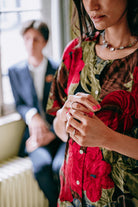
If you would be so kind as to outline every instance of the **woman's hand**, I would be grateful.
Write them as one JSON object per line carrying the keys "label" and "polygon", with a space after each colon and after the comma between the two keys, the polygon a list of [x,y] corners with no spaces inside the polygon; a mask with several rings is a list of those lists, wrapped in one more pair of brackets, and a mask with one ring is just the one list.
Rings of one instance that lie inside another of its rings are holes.
{"label": "woman's hand", "polygon": [[72,108],[68,114],[68,120],[66,126],[66,130],[70,135],[78,144],[82,146],[97,147],[103,147],[106,141],[107,141],[106,139],[109,132],[109,128],[93,113],[93,116],[91,112],[91,116],[88,114],[82,112],[74,108],[73,110]]}
{"label": "woman's hand", "polygon": [[68,99],[63,106],[57,113],[56,117],[54,121],[54,128],[57,134],[63,141],[67,141],[68,135],[68,131],[65,129],[67,128],[66,124],[68,124],[68,115],[70,112],[70,110],[74,109],[77,111],[82,112],[90,116],[91,116],[91,112],[92,113],[99,110],[100,109],[100,105],[99,104],[91,95],[83,93],[78,93],[75,95],[70,95]]}
{"label": "woman's hand", "polygon": [[104,141],[105,137],[108,132],[108,128],[99,118],[95,116],[94,112],[99,111],[101,107],[100,106],[100,105],[91,95],[82,93],[79,93],[74,96],[70,96],[69,99],[71,103],[71,108],[67,114],[66,132],[70,134],[70,135],[79,145],[84,146],[92,146],[90,147],[99,146],[103,146]]}
{"label": "woman's hand", "polygon": [[[134,138],[128,136],[115,131],[110,128],[103,123],[94,113],[94,112],[99,110],[100,108],[97,104],[93,104],[96,102],[91,102],[92,98],[88,96],[83,96],[83,93],[82,95],[82,99],[79,97],[81,101],[79,103],[78,101],[79,99],[72,104],[72,107],[67,115],[66,130],[66,132],[70,134],[71,138],[75,140],[80,146],[99,147],[103,147],[109,150],[118,152],[119,153],[135,159],[137,160],[138,158],[138,154],[137,150],[138,146],[138,139]],[[92,107],[90,106],[92,103]],[[92,110],[89,109],[91,108]]]}
{"label": "woman's hand", "polygon": [[93,95],[82,93],[78,92],[80,93],[78,93],[75,95],[70,95],[68,99],[70,102],[70,108],[74,109],[87,113],[91,112],[95,112],[101,109],[101,107],[99,103],[91,96]]}

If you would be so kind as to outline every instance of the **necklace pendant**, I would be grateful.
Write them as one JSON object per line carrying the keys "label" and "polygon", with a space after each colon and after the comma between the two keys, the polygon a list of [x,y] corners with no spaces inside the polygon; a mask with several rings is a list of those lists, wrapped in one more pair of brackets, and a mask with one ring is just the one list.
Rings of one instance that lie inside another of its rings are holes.
{"label": "necklace pendant", "polygon": [[124,46],[122,46],[119,48],[120,50],[124,49]]}
{"label": "necklace pendant", "polygon": [[114,49],[116,48],[111,47],[110,50],[111,52],[116,50]]}
{"label": "necklace pendant", "polygon": [[108,44],[106,43],[103,45],[107,48],[108,48]]}
{"label": "necklace pendant", "polygon": [[108,44],[105,42],[103,45],[103,47],[108,48]]}
{"label": "necklace pendant", "polygon": [[105,32],[104,30],[101,34],[103,39],[102,42],[103,42],[103,46],[107,48],[111,51],[119,50],[123,50],[123,49],[132,47],[133,46],[138,42],[138,38],[135,39],[134,42],[127,44],[129,45],[123,46],[118,47],[120,48],[115,48],[105,40]]}

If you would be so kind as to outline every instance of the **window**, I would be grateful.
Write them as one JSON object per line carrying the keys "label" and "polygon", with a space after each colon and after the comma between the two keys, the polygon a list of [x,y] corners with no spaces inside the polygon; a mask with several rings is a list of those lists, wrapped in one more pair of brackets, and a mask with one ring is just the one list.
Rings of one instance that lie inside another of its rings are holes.
{"label": "window", "polygon": [[41,1],[39,0],[0,0],[0,116],[13,112],[14,108],[14,100],[13,98],[9,80],[8,75],[8,68],[19,61],[25,59],[26,57],[26,53],[23,42],[22,38],[20,35],[20,28],[23,22],[30,19],[40,19],[42,14],[41,9]]}
{"label": "window", "polygon": [[47,55],[53,58],[59,62],[62,54],[63,50],[66,45],[70,40],[70,24],[69,20],[70,14],[70,0],[10,0],[0,0],[0,116],[6,115],[15,111],[14,105],[14,101],[8,76],[8,68],[14,64],[26,58],[26,53],[22,38],[20,34],[20,30],[23,22],[24,22],[30,19],[43,19],[48,24],[50,31],[50,37],[45,51]]}

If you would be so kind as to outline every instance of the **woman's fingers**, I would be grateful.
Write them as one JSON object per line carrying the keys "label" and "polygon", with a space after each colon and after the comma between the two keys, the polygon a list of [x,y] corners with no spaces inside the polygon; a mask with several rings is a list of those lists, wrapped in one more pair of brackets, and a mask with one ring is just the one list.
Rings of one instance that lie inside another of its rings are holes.
{"label": "woman's fingers", "polygon": [[[87,129],[89,125],[90,119],[91,118],[94,116],[94,112],[95,112],[101,109],[100,105],[91,95],[82,93],[78,93],[75,95],[70,95],[64,106],[63,106],[65,110],[64,109],[64,113],[66,110],[66,122],[67,120],[66,127],[66,132],[70,134],[71,137],[75,139],[84,136],[85,138],[87,131]],[[74,136],[75,133],[75,138]]]}
{"label": "woman's fingers", "polygon": [[87,112],[87,110],[91,111],[95,111],[93,112],[100,110],[101,107],[99,103],[89,94],[82,93],[78,93],[75,95],[70,95],[68,99],[70,103],[70,108],[81,110]]}
{"label": "woman's fingers", "polygon": [[80,111],[88,113],[90,110],[89,109],[85,107],[86,106],[80,103],[75,101],[76,102],[72,102],[71,105],[71,109],[79,110]]}
{"label": "woman's fingers", "polygon": [[67,122],[66,129],[68,133],[72,133],[72,130],[75,129],[82,135],[85,135],[87,130],[87,126],[89,125],[90,119],[91,118],[95,115],[94,114],[93,112],[88,113],[90,114],[74,110],[71,109],[69,113],[67,115]]}
{"label": "woman's fingers", "polygon": [[[70,117],[70,121],[69,119],[66,125],[66,132],[70,134],[70,135],[74,140],[77,138],[74,138],[80,134],[80,133],[76,128],[75,126],[77,125],[75,123],[74,126],[69,123],[72,123],[74,121],[75,122],[77,121],[73,119],[72,121]],[[78,126],[77,128],[79,128]]]}
{"label": "woman's fingers", "polygon": [[84,140],[83,137],[82,133],[79,131],[81,131],[79,127],[79,130],[78,130],[68,123],[66,126],[66,130],[68,134],[69,132],[70,137],[80,145],[83,146],[82,140],[83,141]]}

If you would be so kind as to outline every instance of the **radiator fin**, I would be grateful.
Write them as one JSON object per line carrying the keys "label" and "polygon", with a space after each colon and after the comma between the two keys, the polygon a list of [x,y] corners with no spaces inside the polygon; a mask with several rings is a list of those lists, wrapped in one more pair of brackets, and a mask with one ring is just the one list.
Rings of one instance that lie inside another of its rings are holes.
{"label": "radiator fin", "polygon": [[43,193],[39,188],[37,181],[34,179],[32,171],[32,164],[29,158],[30,157],[23,158],[17,157],[13,157],[15,158],[6,161],[2,163],[0,163],[0,207],[48,207],[48,200],[45,198]]}

